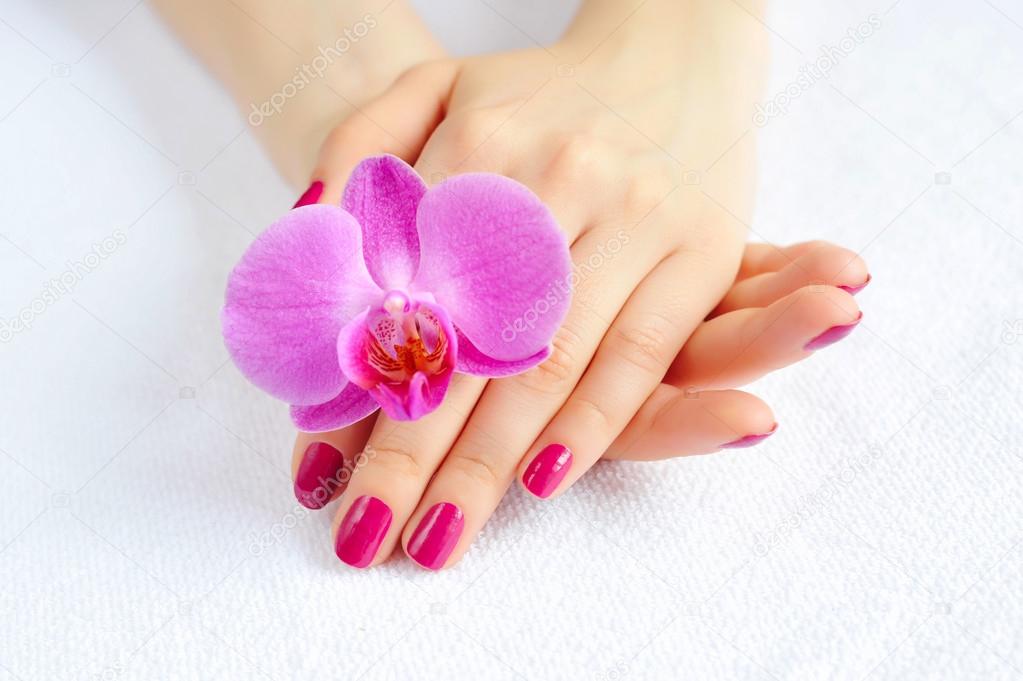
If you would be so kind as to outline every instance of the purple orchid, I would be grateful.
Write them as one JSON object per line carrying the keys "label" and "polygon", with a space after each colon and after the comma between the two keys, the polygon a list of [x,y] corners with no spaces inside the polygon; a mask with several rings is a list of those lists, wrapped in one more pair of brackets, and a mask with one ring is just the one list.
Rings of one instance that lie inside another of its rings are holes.
{"label": "purple orchid", "polygon": [[229,277],[222,319],[225,342],[235,363],[250,382],[291,405],[291,418],[300,429],[312,432],[336,429],[358,421],[381,408],[390,418],[412,421],[434,410],[442,401],[454,371],[492,378],[520,373],[543,361],[569,305],[567,290],[570,262],[565,238],[541,201],[522,184],[494,174],[457,175],[429,189],[410,166],[391,155],[365,159],[357,166],[345,188],[341,206],[309,205],[292,210],[255,239]]}

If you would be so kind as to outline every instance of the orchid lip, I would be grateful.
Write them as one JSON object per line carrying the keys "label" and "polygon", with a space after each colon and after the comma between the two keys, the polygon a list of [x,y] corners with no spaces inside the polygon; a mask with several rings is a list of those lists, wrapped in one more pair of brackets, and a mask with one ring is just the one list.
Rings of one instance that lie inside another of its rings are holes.
{"label": "orchid lip", "polygon": [[443,310],[412,298],[403,291],[393,290],[386,293],[378,309],[369,313],[366,321],[365,364],[371,369],[370,376],[358,376],[364,388],[371,389],[381,384],[407,384],[417,372],[429,377],[444,373],[449,370],[451,337],[440,317],[445,314]]}

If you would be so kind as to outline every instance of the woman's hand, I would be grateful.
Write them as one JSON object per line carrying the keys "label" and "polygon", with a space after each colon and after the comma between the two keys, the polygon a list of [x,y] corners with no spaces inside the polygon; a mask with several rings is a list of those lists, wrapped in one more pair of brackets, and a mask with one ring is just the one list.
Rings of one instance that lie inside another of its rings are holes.
{"label": "woman's hand", "polygon": [[[335,203],[350,169],[365,155],[390,151],[413,163],[429,183],[460,172],[489,171],[513,177],[533,189],[552,209],[569,238],[577,275],[570,314],[556,337],[551,359],[527,373],[493,382],[460,375],[439,410],[416,422],[394,422],[383,416],[334,435],[300,436],[296,451],[303,454],[310,440],[334,442],[340,451],[372,453],[351,476],[337,514],[337,555],[362,568],[384,560],[400,541],[414,561],[434,569],[457,561],[517,476],[533,494],[546,498],[562,492],[606,452],[623,459],[712,451],[730,443],[746,444],[774,429],[771,413],[757,398],[733,391],[717,391],[806,356],[808,342],[831,327],[855,323],[859,312],[848,293],[817,282],[856,287],[866,279],[866,268],[852,253],[828,250],[826,276],[800,259],[809,256],[754,248],[739,269],[752,194],[753,150],[748,118],[758,91],[761,37],[734,22],[733,11],[708,2],[648,4],[608,39],[595,39],[607,16],[591,13],[552,51],[536,49],[458,61],[433,61],[404,74],[390,90],[334,131],[324,147],[315,179],[325,184],[320,201]],[[318,459],[329,469],[341,460],[326,449],[301,461],[296,477],[298,491],[320,475]],[[576,65],[567,70],[552,54],[566,55]],[[660,434],[678,435],[666,453]],[[508,322],[512,329],[540,309]],[[751,275],[732,286],[738,272]],[[720,316],[701,324],[715,309]]]}

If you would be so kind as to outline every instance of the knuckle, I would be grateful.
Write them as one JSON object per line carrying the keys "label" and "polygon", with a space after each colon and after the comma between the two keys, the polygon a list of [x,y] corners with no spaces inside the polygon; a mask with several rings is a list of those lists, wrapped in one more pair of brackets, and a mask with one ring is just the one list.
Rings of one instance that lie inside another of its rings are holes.
{"label": "knuckle", "polygon": [[810,280],[825,282],[833,280],[836,276],[859,260],[856,254],[843,248],[835,246],[830,246],[813,251],[807,255],[803,263],[804,271]]}
{"label": "knuckle", "polygon": [[645,373],[660,376],[666,372],[670,363],[667,357],[671,332],[671,320],[659,313],[653,313],[643,325],[630,327],[625,329],[617,329],[612,338],[611,350],[617,359],[623,361]]}
{"label": "knuckle", "polygon": [[678,185],[678,173],[675,167],[665,160],[660,160],[649,163],[642,173],[633,176],[626,180],[623,189],[623,207],[627,215],[637,218],[643,217],[666,199]]}
{"label": "knuckle", "polygon": [[406,442],[392,439],[380,445],[367,445],[366,451],[374,465],[384,468],[389,474],[409,479],[421,478],[423,474],[422,466],[414,453],[414,449]]}
{"label": "knuckle", "polygon": [[602,142],[588,134],[575,132],[566,135],[558,142],[549,162],[549,174],[556,182],[571,186],[577,184],[591,181],[594,175],[600,172],[607,165],[600,162],[604,152]]}
{"label": "knuckle", "polygon": [[576,395],[573,399],[575,403],[574,409],[575,413],[573,418],[577,418],[587,431],[602,433],[612,432],[615,419],[612,414],[609,406],[583,395]]}
{"label": "knuckle", "polygon": [[492,136],[501,126],[503,121],[497,111],[490,109],[474,109],[456,116],[452,121],[453,129],[452,135],[454,145],[465,153],[471,152],[483,144],[492,142]]}
{"label": "knuckle", "polygon": [[474,482],[489,487],[498,487],[508,475],[489,456],[479,453],[474,448],[466,451],[457,451],[452,453],[445,464],[461,475]]}
{"label": "knuckle", "polygon": [[582,338],[564,324],[555,335],[550,356],[543,362],[529,371],[520,375],[519,383],[529,391],[542,395],[565,395],[572,387],[582,349]]}
{"label": "knuckle", "polygon": [[444,59],[433,59],[419,63],[407,68],[399,74],[395,82],[403,82],[416,81],[422,79],[429,79],[443,74],[451,69],[451,61]]}

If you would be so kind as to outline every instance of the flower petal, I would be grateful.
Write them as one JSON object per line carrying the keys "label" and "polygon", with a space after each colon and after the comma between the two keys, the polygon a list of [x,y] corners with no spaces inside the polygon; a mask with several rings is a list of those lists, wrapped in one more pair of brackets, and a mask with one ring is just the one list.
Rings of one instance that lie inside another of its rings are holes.
{"label": "flower petal", "polygon": [[466,174],[452,178],[429,190],[420,203],[417,217],[421,250],[420,265],[412,289],[431,292],[438,303],[448,311],[456,327],[486,356],[507,362],[534,355],[548,345],[568,310],[570,299],[570,262],[566,241],[549,211],[528,188],[506,177],[488,174]]}
{"label": "flower petal", "polygon": [[543,362],[550,354],[550,347],[546,346],[541,350],[533,355],[523,359],[511,361],[500,360],[487,356],[477,348],[460,332],[456,330],[458,337],[458,347],[457,372],[489,378],[499,378],[519,374]]}
{"label": "flower petal", "polygon": [[378,285],[385,290],[405,288],[412,279],[419,265],[420,247],[416,224],[416,210],[427,186],[412,168],[398,157],[386,155],[364,159],[356,166],[345,188],[341,206],[356,218],[362,228],[364,255],[369,272]]}
{"label": "flower petal", "polygon": [[291,405],[290,410],[292,421],[299,430],[310,433],[330,431],[345,427],[359,421],[375,412],[379,409],[379,404],[364,390],[350,382],[337,397],[323,404],[305,406]]}
{"label": "flower petal", "polygon": [[234,363],[252,383],[281,400],[300,405],[316,405],[335,398],[347,382],[338,366],[336,344],[340,328],[380,293],[371,280],[361,256],[361,232],[353,217],[337,206],[311,205],[290,211],[256,238],[229,276],[222,318],[224,339]]}

